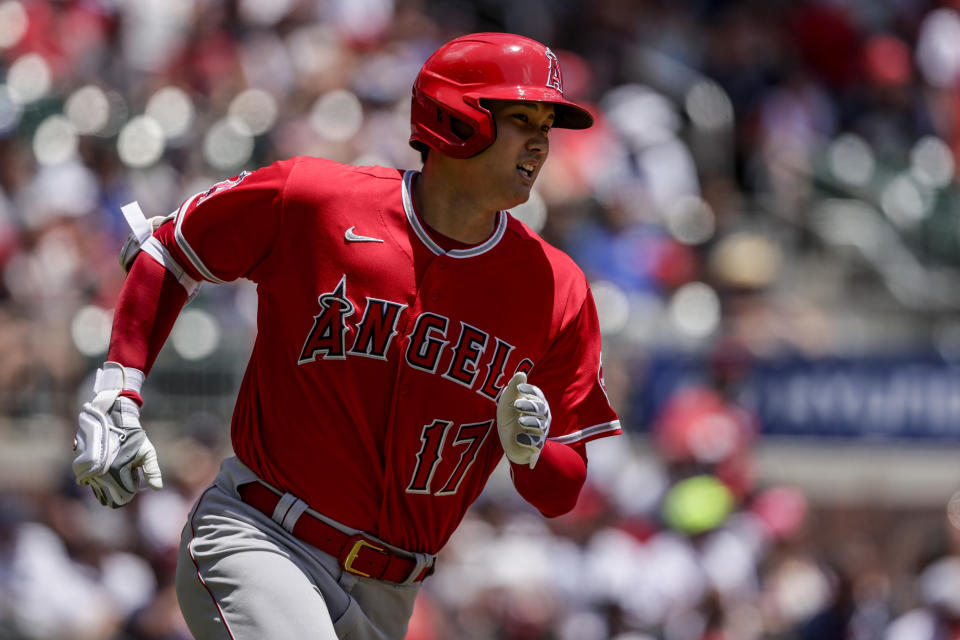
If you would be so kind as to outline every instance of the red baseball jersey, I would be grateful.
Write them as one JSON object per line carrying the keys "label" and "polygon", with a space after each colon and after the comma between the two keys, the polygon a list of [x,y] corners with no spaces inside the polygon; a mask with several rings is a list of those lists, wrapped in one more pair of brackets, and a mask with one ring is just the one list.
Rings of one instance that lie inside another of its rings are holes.
{"label": "red baseball jersey", "polygon": [[267,482],[301,498],[327,516],[412,551],[435,553],[443,546],[503,455],[495,424],[496,398],[516,370],[528,371],[528,380],[542,389],[552,409],[551,440],[573,444],[621,432],[603,387],[597,314],[585,277],[572,260],[504,211],[497,215],[495,232],[480,245],[445,252],[424,227],[412,205],[411,184],[418,173],[377,167],[355,167],[315,158],[295,158],[229,179],[185,201],[173,222],[160,228],[156,238],[196,277],[218,283],[246,277],[258,284],[258,334],[234,410],[231,433],[235,454]]}

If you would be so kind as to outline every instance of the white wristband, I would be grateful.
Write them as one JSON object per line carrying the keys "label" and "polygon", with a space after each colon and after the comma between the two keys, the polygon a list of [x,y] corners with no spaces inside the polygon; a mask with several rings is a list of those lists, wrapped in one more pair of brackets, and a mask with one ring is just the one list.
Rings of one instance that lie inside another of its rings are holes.
{"label": "white wristband", "polygon": [[104,391],[115,390],[130,390],[140,394],[146,375],[139,369],[123,366],[118,363],[107,361],[97,372],[94,387],[94,394]]}

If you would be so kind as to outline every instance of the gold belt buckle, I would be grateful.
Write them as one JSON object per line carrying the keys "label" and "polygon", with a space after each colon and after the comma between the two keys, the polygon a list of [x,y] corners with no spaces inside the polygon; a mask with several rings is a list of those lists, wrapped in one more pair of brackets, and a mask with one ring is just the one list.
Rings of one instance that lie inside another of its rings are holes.
{"label": "gold belt buckle", "polygon": [[344,561],[344,569],[350,573],[364,577],[371,577],[370,575],[358,569],[353,568],[352,565],[360,551],[364,546],[369,547],[381,553],[386,553],[385,549],[371,543],[366,540],[361,538],[356,541]]}

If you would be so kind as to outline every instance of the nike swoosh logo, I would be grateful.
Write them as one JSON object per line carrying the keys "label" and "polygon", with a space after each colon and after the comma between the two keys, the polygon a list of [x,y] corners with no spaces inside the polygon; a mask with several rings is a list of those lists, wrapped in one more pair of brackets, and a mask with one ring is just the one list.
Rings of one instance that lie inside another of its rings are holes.
{"label": "nike swoosh logo", "polygon": [[360,235],[354,232],[355,227],[353,226],[346,230],[345,235],[346,242],[369,242],[382,243],[385,241],[378,238]]}

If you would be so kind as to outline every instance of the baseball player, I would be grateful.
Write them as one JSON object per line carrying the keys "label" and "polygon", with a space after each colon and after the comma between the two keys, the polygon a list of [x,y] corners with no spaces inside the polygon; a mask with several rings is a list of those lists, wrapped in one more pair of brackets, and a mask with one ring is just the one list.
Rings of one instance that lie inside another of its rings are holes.
{"label": "baseball player", "polygon": [[597,314],[585,276],[566,255],[549,245],[506,211],[526,200],[548,153],[549,131],[554,127],[582,129],[592,125],[592,115],[564,97],[558,59],[547,46],[517,35],[488,33],[463,36],[444,45],[424,63],[413,88],[410,143],[425,157],[422,172],[348,165],[301,156],[232,178],[190,198],[144,239],[117,302],[108,360],[98,372],[93,399],[81,409],[74,467],[79,483],[89,485],[102,503],[116,508],[132,500],[142,481],[157,490],[162,484],[157,455],[140,423],[141,387],[179,311],[201,282],[222,283],[243,277],[258,283],[258,333],[235,406],[231,430],[233,450],[213,484],[198,498],[184,526],[177,572],[177,593],[185,618],[197,638],[403,638],[421,581],[433,572],[435,558],[505,453],[517,491],[549,518],[572,509],[586,475],[586,441],[621,432],[603,387]]}

